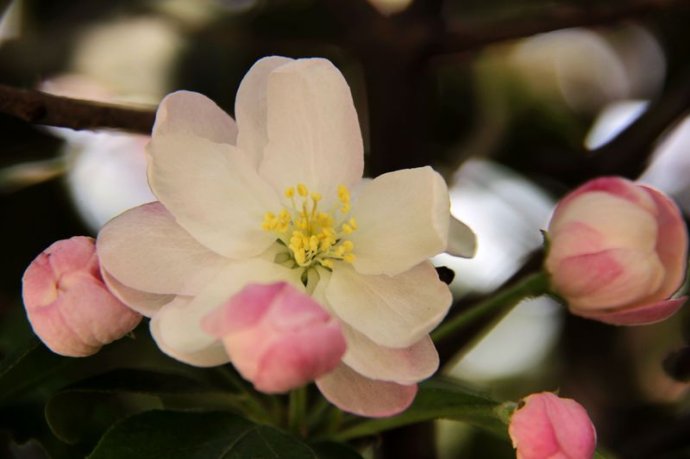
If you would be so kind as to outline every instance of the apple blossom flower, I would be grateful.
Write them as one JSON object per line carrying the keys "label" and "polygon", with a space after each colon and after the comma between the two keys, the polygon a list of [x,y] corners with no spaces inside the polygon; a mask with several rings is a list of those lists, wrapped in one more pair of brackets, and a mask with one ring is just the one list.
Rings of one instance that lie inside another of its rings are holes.
{"label": "apple blossom flower", "polygon": [[269,284],[249,284],[202,320],[202,327],[212,335],[222,340],[228,355],[236,368],[244,378],[253,382],[257,390],[268,393],[284,392],[303,385],[336,368],[346,350],[346,344],[338,322],[334,319],[311,297],[284,282]]}
{"label": "apple blossom flower", "polygon": [[634,325],[657,322],[670,316],[682,306],[686,298],[669,299],[680,287],[684,280],[687,261],[688,236],[681,214],[672,200],[656,189],[616,177],[604,177],[587,182],[563,198],[557,206],[548,228],[549,247],[545,265],[550,275],[553,290],[567,301],[572,313],[611,324]]}
{"label": "apple blossom flower", "polygon": [[523,405],[514,412],[510,420],[509,433],[514,446],[517,450],[517,459],[547,459],[552,458],[575,459],[592,459],[596,446],[596,431],[585,409],[575,400],[559,397],[548,391],[530,395],[523,399]]}
{"label": "apple blossom flower", "polygon": [[[221,341],[202,329],[201,319],[250,284],[285,282],[309,294],[339,322],[348,347],[338,368],[315,381],[326,398],[346,411],[369,416],[388,416],[403,410],[413,401],[417,382],[431,375],[438,367],[438,356],[428,334],[443,318],[451,302],[450,290],[439,278],[428,258],[446,249],[449,233],[460,224],[451,224],[448,193],[444,180],[429,167],[401,170],[363,181],[363,144],[357,116],[347,83],[338,70],[326,59],[297,59],[270,57],[259,60],[243,79],[236,96],[235,121],[203,95],[182,91],[167,96],[160,105],[148,150],[150,187],[160,201],[131,209],[107,223],[98,236],[98,251],[109,286],[127,305],[151,318],[151,333],[162,350],[178,360],[201,366],[219,365],[230,361]],[[467,253],[475,246],[471,231],[464,237]]]}
{"label": "apple blossom flower", "polygon": [[86,356],[96,353],[102,346],[122,337],[133,329],[141,321],[141,315],[127,307],[111,294],[103,282],[96,253],[95,242],[92,238],[81,236],[55,242],[31,262],[23,277],[23,299],[27,315],[35,333],[54,353],[75,357]]}

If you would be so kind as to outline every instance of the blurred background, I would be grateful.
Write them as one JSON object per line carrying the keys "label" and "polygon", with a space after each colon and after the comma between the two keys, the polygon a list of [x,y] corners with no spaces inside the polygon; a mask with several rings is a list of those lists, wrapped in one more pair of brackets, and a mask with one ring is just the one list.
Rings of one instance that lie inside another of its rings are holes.
{"label": "blurred background", "polygon": [[[445,176],[451,189],[452,213],[472,227],[478,237],[478,255],[469,261],[441,254],[434,262],[454,269],[455,313],[525,273],[539,268],[542,233],[557,197],[588,178],[608,173],[638,178],[671,194],[687,214],[690,207],[690,1],[528,0],[123,0],[17,0],[0,2],[0,84],[153,110],[164,95],[179,88],[202,92],[232,114],[235,90],[247,69],[261,56],[328,57],[342,70],[351,87],[365,138],[367,174],[373,176],[395,169],[431,164]],[[473,332],[440,350],[448,372],[499,399],[517,399],[532,391],[555,390],[584,404],[597,426],[600,443],[621,457],[690,458],[690,399],[688,395],[690,318],[686,311],[661,324],[637,328],[616,328],[572,317],[550,299],[540,297],[517,306],[487,337]],[[101,225],[126,208],[155,199],[147,188],[143,153],[147,132],[90,131],[32,125],[0,113],[0,316],[0,353],[5,354],[31,335],[21,304],[21,274],[32,259],[54,241],[79,234],[95,235]],[[510,446],[455,422],[440,422],[433,428],[413,427],[385,434],[392,439],[380,457],[498,458],[515,456]],[[29,435],[28,413],[0,416],[4,449],[19,458],[15,444]]]}

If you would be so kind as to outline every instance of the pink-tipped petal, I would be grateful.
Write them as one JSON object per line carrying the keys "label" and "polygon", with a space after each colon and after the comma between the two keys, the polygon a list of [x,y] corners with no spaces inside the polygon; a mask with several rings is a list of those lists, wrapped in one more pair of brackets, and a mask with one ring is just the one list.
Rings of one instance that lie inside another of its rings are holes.
{"label": "pink-tipped petal", "polygon": [[585,310],[571,309],[573,314],[613,325],[646,325],[662,321],[668,318],[674,314],[685,304],[687,297],[661,301],[653,304],[647,304],[633,308],[620,310],[602,311],[589,311]]}
{"label": "pink-tipped petal", "polygon": [[336,320],[331,320],[326,323],[296,332],[288,333],[273,344],[261,358],[254,380],[254,384],[257,390],[268,393],[281,393],[302,386],[331,371],[339,364],[346,349],[346,344],[339,325]]}
{"label": "pink-tipped petal", "polygon": [[54,243],[34,260],[27,269],[23,278],[23,297],[27,315],[34,331],[49,348],[59,354],[73,357],[90,355],[96,352],[104,345],[118,339],[133,329],[142,318],[139,314],[128,308],[109,291],[101,277],[93,238],[75,237]]}
{"label": "pink-tipped petal", "polygon": [[688,255],[688,236],[684,220],[678,207],[672,200],[661,192],[649,186],[642,186],[649,194],[656,204],[657,210],[658,234],[657,239],[656,252],[666,270],[663,284],[658,293],[662,296],[669,296],[679,289],[685,279]]}
{"label": "pink-tipped petal", "polygon": [[315,382],[325,398],[341,410],[361,416],[372,417],[388,417],[401,413],[411,405],[417,392],[417,384],[406,385],[369,379],[354,371],[345,364],[341,364],[335,370],[320,378]]}
{"label": "pink-tipped petal", "polygon": [[193,295],[198,293],[209,280],[226,264],[228,260],[203,246],[178,224],[168,210],[159,202],[154,202],[131,209],[116,217],[106,224],[99,233],[97,242],[98,254],[104,269],[108,274],[127,287],[149,293]]}
{"label": "pink-tipped petal", "polygon": [[395,382],[401,384],[412,384],[429,377],[438,369],[439,357],[431,339],[427,336],[407,348],[390,348],[379,345],[347,325],[343,323],[343,330],[347,343],[347,352],[343,358],[343,362],[362,375],[374,379]]}
{"label": "pink-tipped petal", "polygon": [[212,100],[201,94],[188,91],[178,91],[167,95],[160,103],[156,115],[156,119],[152,133],[152,136],[156,137],[171,134],[199,137],[218,143],[226,143],[234,145],[237,137],[237,127],[233,119],[215,104]]}
{"label": "pink-tipped petal", "polygon": [[551,458],[574,459],[592,459],[596,446],[596,432],[585,409],[578,403],[571,399],[560,398],[551,393],[545,392],[531,395],[524,399],[524,405],[513,414],[509,426],[509,433],[514,446],[517,450],[517,457],[521,459],[544,459]]}
{"label": "pink-tipped petal", "polygon": [[204,318],[202,325],[206,332],[222,340],[234,365],[245,378],[253,382],[256,389],[268,393],[280,393],[303,385],[330,371],[339,364],[346,346],[339,324],[310,297],[284,281],[270,284],[250,284]]}
{"label": "pink-tipped petal", "polygon": [[117,298],[131,309],[146,317],[151,317],[166,304],[172,301],[176,296],[172,294],[158,294],[146,292],[130,288],[126,286],[113,277],[106,271],[102,268],[101,273],[102,277],[107,287],[113,294]]}

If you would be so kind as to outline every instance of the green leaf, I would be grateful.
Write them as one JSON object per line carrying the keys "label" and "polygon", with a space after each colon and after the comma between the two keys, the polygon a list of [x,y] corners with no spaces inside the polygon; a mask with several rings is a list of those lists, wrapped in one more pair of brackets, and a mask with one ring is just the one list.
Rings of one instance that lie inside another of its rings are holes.
{"label": "green leaf", "polygon": [[36,339],[32,339],[29,343],[3,359],[0,363],[0,403],[7,400],[15,401],[20,394],[38,385],[43,381],[52,377],[62,369],[70,365],[70,359],[59,356],[51,352]]}
{"label": "green leaf", "polygon": [[318,442],[310,444],[310,445],[319,458],[328,459],[362,459],[362,456],[355,450],[346,444],[334,442]]}
{"label": "green leaf", "polygon": [[88,442],[92,445],[114,423],[131,415],[163,407],[160,399],[151,395],[132,393],[111,393],[78,390],[61,392],[49,400],[45,407],[45,418],[53,434],[62,441],[69,444]]}
{"label": "green leaf", "polygon": [[345,440],[370,435],[387,430],[411,424],[443,418],[462,421],[487,430],[507,440],[507,431],[501,404],[471,391],[452,380],[439,378],[422,383],[414,402],[409,409],[395,417],[366,420],[344,429],[335,435],[336,439]]}
{"label": "green leaf", "polygon": [[217,390],[200,381],[187,376],[170,373],[123,369],[114,371],[82,381],[75,385],[54,395],[46,404],[45,413],[46,420],[53,433],[64,442],[71,444],[98,439],[104,431],[116,422],[137,413],[166,407],[171,408],[201,409],[206,408],[216,410],[224,408],[242,411],[243,396]]}
{"label": "green leaf", "polygon": [[[88,458],[93,459],[155,459],[171,457],[183,457],[187,459],[238,459],[245,458],[268,459],[328,459],[332,457],[345,459],[356,458],[346,449],[339,448],[330,444],[311,447],[295,437],[269,426],[254,424],[247,420],[233,414],[222,412],[209,412],[203,413],[193,412],[152,411],[133,416],[115,425],[103,437]],[[326,456],[318,451],[336,451],[340,456]]]}

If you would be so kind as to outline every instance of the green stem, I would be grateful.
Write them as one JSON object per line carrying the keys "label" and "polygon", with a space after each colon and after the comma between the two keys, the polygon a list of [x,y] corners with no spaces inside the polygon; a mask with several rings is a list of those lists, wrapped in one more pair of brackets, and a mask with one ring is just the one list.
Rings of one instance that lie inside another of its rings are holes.
{"label": "green stem", "polygon": [[546,274],[542,272],[538,272],[526,277],[519,282],[503,290],[468,310],[457,315],[437,328],[431,335],[435,342],[442,340],[454,334],[479,320],[501,311],[506,311],[518,303],[525,298],[538,296],[547,293],[549,284]]}
{"label": "green stem", "polygon": [[306,387],[301,387],[290,392],[289,397],[288,426],[289,430],[303,436],[306,436],[305,427],[305,420],[307,400],[307,391]]}
{"label": "green stem", "polygon": [[233,371],[226,367],[216,367],[215,372],[226,382],[239,391],[241,403],[244,406],[243,413],[257,421],[272,423],[276,422],[271,417],[270,412],[255,392]]}

